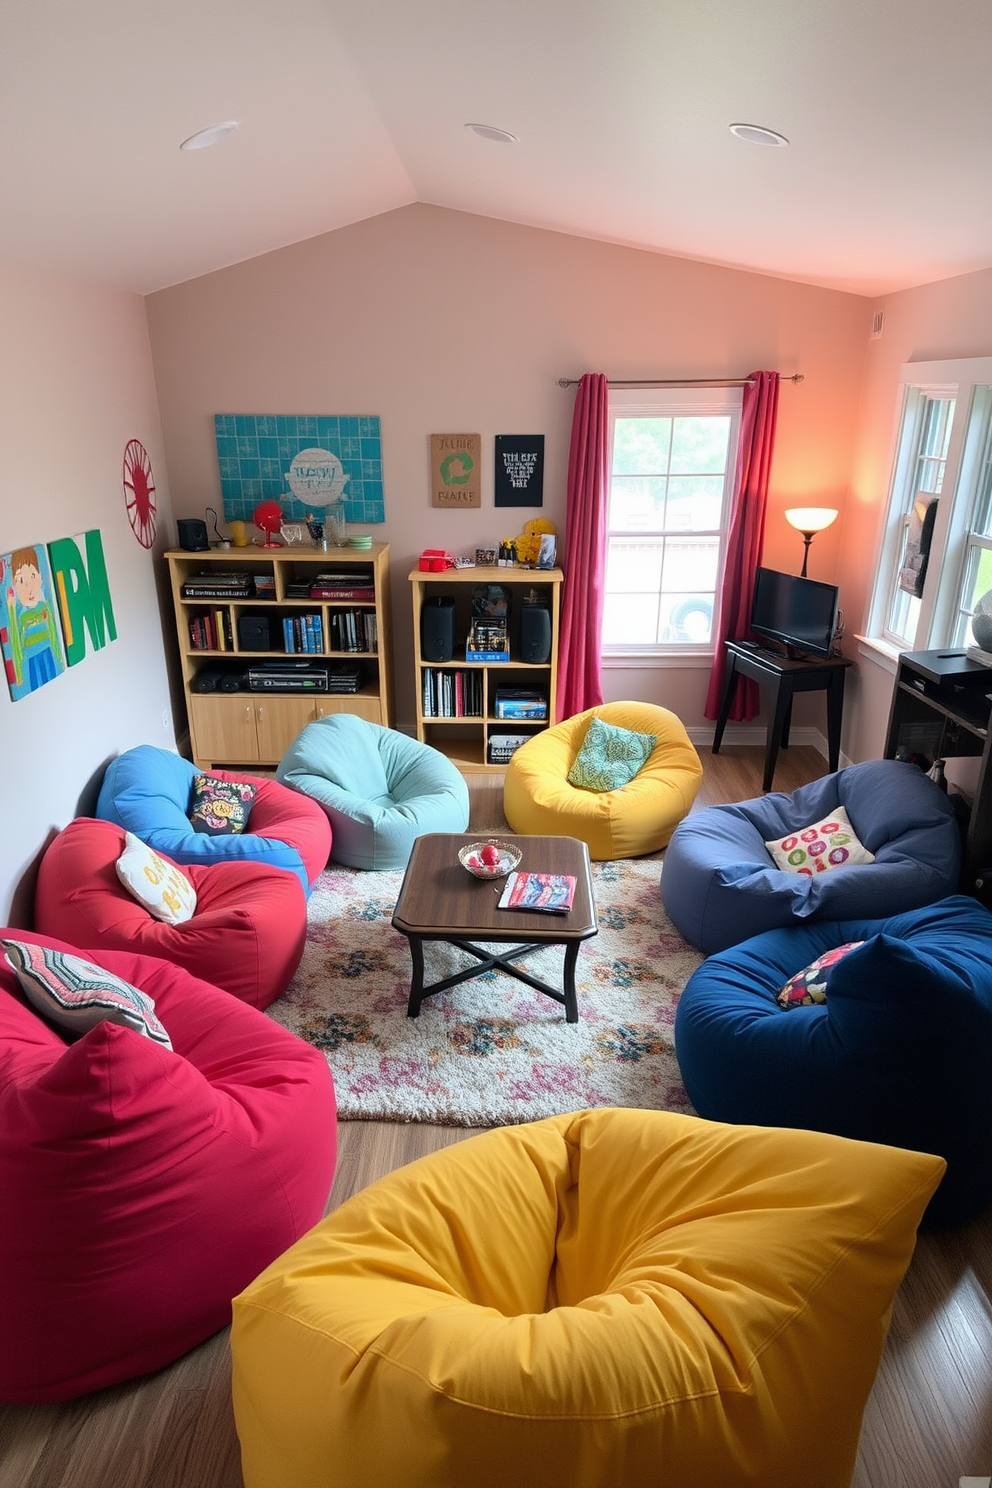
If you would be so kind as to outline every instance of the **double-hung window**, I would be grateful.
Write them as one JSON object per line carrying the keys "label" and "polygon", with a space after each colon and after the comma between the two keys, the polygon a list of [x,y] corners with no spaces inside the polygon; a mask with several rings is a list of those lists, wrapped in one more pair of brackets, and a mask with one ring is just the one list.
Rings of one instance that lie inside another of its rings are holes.
{"label": "double-hung window", "polygon": [[992,357],[907,365],[902,368],[900,410],[888,505],[880,545],[868,627],[868,637],[894,650],[937,648],[973,644],[972,616],[979,599],[992,588]]}
{"label": "double-hung window", "polygon": [[739,432],[742,391],[740,387],[699,389],[689,388],[610,389],[609,496],[602,656],[640,654],[659,657],[712,653],[715,615],[721,586]]}

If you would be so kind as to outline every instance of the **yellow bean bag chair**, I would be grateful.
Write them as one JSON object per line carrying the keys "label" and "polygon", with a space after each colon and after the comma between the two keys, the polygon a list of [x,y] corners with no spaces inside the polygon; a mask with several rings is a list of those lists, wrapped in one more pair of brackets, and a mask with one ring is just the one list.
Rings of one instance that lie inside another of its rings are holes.
{"label": "yellow bean bag chair", "polygon": [[235,1299],[232,1337],[234,1407],[246,1488],[386,1488],[500,1488],[541,1483],[542,1488],[740,1488],[847,1487],[853,1472],[862,1414],[878,1366],[893,1296],[912,1254],[917,1224],[946,1164],[938,1157],[807,1131],[731,1126],[664,1112],[598,1109],[486,1132],[403,1167],[362,1191],[310,1231]]}
{"label": "yellow bean bag chair", "polygon": [[[508,763],[504,788],[504,813],[514,832],[536,835],[569,835],[585,841],[594,860],[610,860],[649,854],[666,846],[676,826],[690,810],[703,775],[700,760],[679,717],[657,705],[630,701],[605,704],[578,714],[538,734],[515,751]],[[657,742],[646,761],[629,782],[618,789],[598,791],[576,787],[567,780],[594,718],[621,729],[655,736]]]}

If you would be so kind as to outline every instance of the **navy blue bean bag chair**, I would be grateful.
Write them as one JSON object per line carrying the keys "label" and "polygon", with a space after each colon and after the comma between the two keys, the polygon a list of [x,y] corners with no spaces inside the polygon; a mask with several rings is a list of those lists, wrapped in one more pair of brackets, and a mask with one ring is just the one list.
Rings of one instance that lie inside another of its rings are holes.
{"label": "navy blue bean bag chair", "polygon": [[[958,891],[961,861],[961,830],[947,795],[914,764],[883,760],[861,763],[827,775],[789,794],[773,793],[740,803],[710,807],[685,817],[674,832],[663,862],[661,894],[667,913],[682,936],[707,954],[715,953],[763,931],[818,919],[842,919],[852,915],[882,917],[926,905]],[[874,857],[874,863],[853,863],[809,876],[777,867],[765,844],[822,821],[843,806],[859,841]]]}
{"label": "navy blue bean bag chair", "polygon": [[[880,920],[855,918],[768,931],[706,960],[688,981],[676,1012],[675,1048],[686,1090],[698,1115],[721,1122],[808,1129],[941,1155],[949,1168],[926,1212],[928,1225],[962,1224],[992,1204],[992,915],[975,899],[957,894],[927,907]],[[785,992],[786,983],[821,957],[855,941],[863,942]],[[796,1003],[799,993],[814,1000]]]}

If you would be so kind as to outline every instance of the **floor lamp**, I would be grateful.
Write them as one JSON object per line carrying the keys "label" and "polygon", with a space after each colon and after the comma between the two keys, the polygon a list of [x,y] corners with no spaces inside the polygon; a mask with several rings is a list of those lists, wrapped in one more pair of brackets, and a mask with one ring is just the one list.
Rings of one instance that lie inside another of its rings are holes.
{"label": "floor lamp", "polygon": [[806,578],[809,548],[814,536],[827,527],[836,519],[838,513],[837,509],[817,507],[805,507],[785,510],[786,520],[803,535],[804,543],[804,551],[801,576]]}

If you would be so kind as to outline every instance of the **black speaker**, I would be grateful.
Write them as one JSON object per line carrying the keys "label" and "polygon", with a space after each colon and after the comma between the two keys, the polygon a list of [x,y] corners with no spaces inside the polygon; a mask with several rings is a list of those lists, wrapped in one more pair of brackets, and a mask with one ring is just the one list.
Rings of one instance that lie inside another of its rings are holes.
{"label": "black speaker", "polygon": [[521,608],[519,641],[520,647],[520,659],[525,662],[536,663],[546,663],[550,659],[551,649],[551,616],[549,610],[537,605],[526,605]]}
{"label": "black speaker", "polygon": [[238,619],[238,638],[240,650],[249,651],[265,651],[271,649],[271,640],[269,616],[242,615]]}
{"label": "black speaker", "polygon": [[453,597],[439,596],[426,599],[421,612],[421,652],[423,660],[429,662],[445,662],[452,659],[455,639],[455,605]]}
{"label": "black speaker", "polygon": [[209,544],[206,523],[200,519],[177,519],[177,525],[179,546],[188,551],[204,551],[209,550]]}

